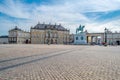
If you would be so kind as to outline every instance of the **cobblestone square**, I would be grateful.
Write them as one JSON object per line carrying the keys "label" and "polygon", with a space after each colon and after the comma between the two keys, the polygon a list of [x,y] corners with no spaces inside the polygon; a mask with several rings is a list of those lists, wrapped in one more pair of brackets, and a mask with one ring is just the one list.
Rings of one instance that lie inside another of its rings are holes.
{"label": "cobblestone square", "polygon": [[0,45],[0,80],[120,80],[120,46],[106,46],[108,47],[100,46],[89,46],[69,45],[53,45],[27,44],[29,45],[21,44],[14,44],[10,45],[6,44],[4,45]]}

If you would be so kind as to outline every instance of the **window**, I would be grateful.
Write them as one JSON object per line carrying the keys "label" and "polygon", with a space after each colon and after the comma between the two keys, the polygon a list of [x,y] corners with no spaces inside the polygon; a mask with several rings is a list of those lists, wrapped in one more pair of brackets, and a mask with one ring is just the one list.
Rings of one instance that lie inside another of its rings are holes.
{"label": "window", "polygon": [[50,35],[51,39],[53,35],[51,32]]}
{"label": "window", "polygon": [[46,33],[46,37],[48,37],[48,33]]}
{"label": "window", "polygon": [[76,37],[76,40],[78,40],[78,37]]}

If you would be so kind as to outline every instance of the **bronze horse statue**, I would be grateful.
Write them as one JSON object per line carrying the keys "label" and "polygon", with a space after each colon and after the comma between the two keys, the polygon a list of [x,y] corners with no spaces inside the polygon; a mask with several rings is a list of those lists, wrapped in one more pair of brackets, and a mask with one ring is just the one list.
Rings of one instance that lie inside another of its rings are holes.
{"label": "bronze horse statue", "polygon": [[81,26],[81,24],[76,30],[76,34],[80,32],[83,32],[85,26]]}

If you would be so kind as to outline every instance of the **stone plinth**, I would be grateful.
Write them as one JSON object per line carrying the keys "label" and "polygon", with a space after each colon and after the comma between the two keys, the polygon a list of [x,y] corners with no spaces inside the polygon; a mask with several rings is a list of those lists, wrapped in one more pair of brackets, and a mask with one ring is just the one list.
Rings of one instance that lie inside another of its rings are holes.
{"label": "stone plinth", "polygon": [[79,44],[83,45],[87,44],[86,33],[84,32],[76,34],[74,36],[74,44],[79,45]]}

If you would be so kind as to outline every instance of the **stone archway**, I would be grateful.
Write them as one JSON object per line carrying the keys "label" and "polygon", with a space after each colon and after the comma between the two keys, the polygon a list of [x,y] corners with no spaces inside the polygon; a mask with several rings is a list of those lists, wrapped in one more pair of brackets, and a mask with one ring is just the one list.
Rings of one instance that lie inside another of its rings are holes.
{"label": "stone archway", "polygon": [[27,45],[29,42],[29,40],[27,38],[25,42]]}
{"label": "stone archway", "polygon": [[55,41],[55,44],[57,44],[57,38]]}
{"label": "stone archway", "polygon": [[53,39],[51,39],[51,44],[53,44]]}
{"label": "stone archway", "polygon": [[120,40],[116,41],[117,45],[120,45],[120,41],[118,41]]}

